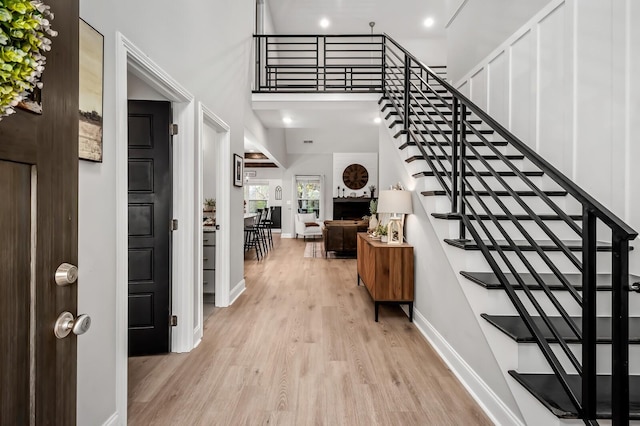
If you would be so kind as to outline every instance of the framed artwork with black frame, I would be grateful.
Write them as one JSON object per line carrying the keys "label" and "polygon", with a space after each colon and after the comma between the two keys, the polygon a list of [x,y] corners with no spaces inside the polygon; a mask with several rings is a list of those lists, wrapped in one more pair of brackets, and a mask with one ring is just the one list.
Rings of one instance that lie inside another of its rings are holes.
{"label": "framed artwork with black frame", "polygon": [[234,174],[233,184],[237,187],[243,187],[243,158],[235,153],[234,155],[234,162],[233,166]]}

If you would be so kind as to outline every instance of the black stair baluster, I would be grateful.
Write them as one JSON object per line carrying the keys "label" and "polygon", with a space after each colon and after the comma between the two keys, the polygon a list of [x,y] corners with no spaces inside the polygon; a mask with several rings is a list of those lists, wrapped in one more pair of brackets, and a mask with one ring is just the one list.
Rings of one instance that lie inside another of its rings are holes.
{"label": "black stair baluster", "polygon": [[451,213],[458,213],[458,184],[459,186],[458,177],[458,173],[459,137],[458,133],[459,129],[458,110],[459,107],[457,99],[454,98],[453,102],[452,131],[453,129],[452,140],[452,153],[451,162],[452,172],[451,184],[453,196],[451,198]]}
{"label": "black stair baluster", "polygon": [[596,314],[596,258],[596,218],[588,208],[583,208],[583,236],[582,261],[583,265],[582,274],[582,362],[583,366],[582,383],[582,406],[584,411],[583,415],[585,419],[595,419],[597,406],[596,389]]}
{"label": "black stair baluster", "polygon": [[629,350],[629,263],[629,246],[628,237],[619,231],[614,231],[612,237],[612,396],[611,400],[612,408],[612,421],[615,426],[629,424],[629,368],[628,364]]}
{"label": "black stair baluster", "polygon": [[[466,164],[464,160],[466,155],[466,146],[467,142],[466,137],[466,131],[463,119],[466,115],[466,107],[463,103],[460,108],[461,110],[461,114],[462,119],[459,120],[460,140],[460,148],[458,172],[460,197],[459,206],[459,211],[462,216],[466,215],[465,195],[466,189],[466,185],[464,177],[466,173]],[[461,220],[459,226],[459,240],[466,240],[466,230],[465,221]]]}

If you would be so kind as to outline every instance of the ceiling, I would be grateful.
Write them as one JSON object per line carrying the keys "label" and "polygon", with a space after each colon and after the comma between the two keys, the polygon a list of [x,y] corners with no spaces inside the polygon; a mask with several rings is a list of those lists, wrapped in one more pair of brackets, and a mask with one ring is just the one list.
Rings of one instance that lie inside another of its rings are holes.
{"label": "ceiling", "polygon": [[[386,33],[401,43],[407,40],[440,39],[445,37],[445,27],[447,16],[447,0],[264,0],[271,13],[274,29],[267,33],[284,34],[367,34],[372,33],[368,22],[375,21],[374,34]],[[378,103],[372,102],[353,103],[349,106],[345,107],[343,102],[339,107],[319,108],[304,106],[295,103],[282,103],[268,107],[258,107],[254,101],[254,111],[266,128],[305,129],[317,129],[346,126],[350,127],[359,126],[370,129],[374,126],[373,119],[379,115]],[[330,20],[330,26],[324,30],[318,23],[323,18]],[[423,25],[424,20],[430,17],[434,20],[434,25],[428,28]],[[283,123],[283,117],[290,117],[293,122]],[[246,151],[260,149],[254,146],[246,146]]]}
{"label": "ceiling", "polygon": [[[370,22],[375,22],[374,33],[386,33],[395,39],[438,38],[444,37],[447,11],[447,0],[264,0],[271,12],[275,34],[371,34]],[[326,30],[319,27],[319,21],[323,18],[330,20],[330,25]],[[434,25],[427,29],[423,24],[424,20],[429,17],[434,18]]]}

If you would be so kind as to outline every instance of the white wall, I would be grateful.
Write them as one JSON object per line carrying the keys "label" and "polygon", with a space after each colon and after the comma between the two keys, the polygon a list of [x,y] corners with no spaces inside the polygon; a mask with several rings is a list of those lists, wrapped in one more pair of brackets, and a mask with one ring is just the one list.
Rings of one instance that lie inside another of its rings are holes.
{"label": "white wall", "polygon": [[[286,147],[288,154],[313,154],[344,151],[344,147],[348,146],[350,152],[373,152],[377,151],[378,127],[373,125],[369,127],[337,127],[315,128],[297,128],[285,130]],[[304,140],[312,140],[313,144],[304,144]]]}
{"label": "white wall", "polygon": [[457,275],[460,272],[453,269],[448,258],[423,206],[416,180],[408,175],[396,145],[396,141],[391,138],[387,129],[380,128],[379,158],[384,160],[384,167],[380,167],[380,187],[386,188],[399,182],[407,189],[414,191],[412,198],[414,214],[407,216],[405,224],[406,241],[414,247],[415,276],[414,276],[416,316],[422,315],[464,360],[469,366],[490,388],[512,412],[519,413],[518,407],[504,379],[504,376],[477,321],[484,321],[475,315],[461,287]]}
{"label": "white wall", "polygon": [[[456,84],[460,89],[521,139],[612,211],[636,229],[640,229],[640,210],[634,190],[637,179],[636,162],[640,157],[632,130],[640,126],[640,95],[635,77],[639,72],[640,39],[632,24],[640,19],[640,8],[631,0],[605,2],[598,0],[553,0],[520,29],[509,36],[487,56],[470,69]],[[631,251],[631,272],[640,273],[640,253]],[[468,31],[464,30],[452,38],[467,36]],[[598,234],[599,239],[609,239],[610,235]],[[488,7],[485,13],[498,13]],[[456,34],[452,26],[450,34]]]}
{"label": "white wall", "polygon": [[167,100],[167,98],[152,88],[133,73],[129,72],[127,74],[127,98],[131,100],[142,100],[165,101]]}
{"label": "white wall", "polygon": [[[250,107],[250,89],[252,66],[252,35],[254,24],[254,1],[229,2],[221,0],[207,1],[185,0],[176,5],[175,1],[153,0],[99,2],[80,0],[80,16],[104,35],[104,161],[100,164],[81,162],[79,173],[79,260],[80,280],[78,310],[91,314],[93,321],[91,332],[84,335],[78,342],[78,424],[99,425],[116,416],[115,391],[115,270],[116,266],[115,239],[115,85],[115,32],[119,31],[231,127],[231,152],[243,153],[244,128],[249,129],[258,140],[266,136]],[[243,280],[242,220],[231,223],[230,287]],[[241,188],[231,188],[231,217],[242,215],[243,195]]]}
{"label": "white wall", "polygon": [[[358,197],[363,196],[365,191],[370,198],[371,192],[368,186],[375,185],[377,195],[379,186],[378,183],[378,158],[377,151],[373,153],[333,153],[333,178],[334,186],[326,189],[332,194],[330,198],[337,196],[337,187],[340,186],[341,190],[340,197],[343,193],[341,188],[344,188],[344,195],[349,197],[353,193]],[[361,189],[357,190],[346,188],[343,178],[344,169],[351,164],[359,164],[367,169],[369,179],[365,186]]]}
{"label": "white wall", "polygon": [[216,146],[219,142],[218,136],[215,130],[211,126],[205,125],[204,128],[203,153],[202,151],[203,159],[203,198],[217,198],[216,193],[216,176],[217,154],[218,150]]}
{"label": "white wall", "polygon": [[434,38],[430,39],[401,39],[397,41],[412,54],[418,59],[428,66],[436,66],[447,65],[447,43],[446,38]]}
{"label": "white wall", "polygon": [[448,75],[454,81],[458,80],[509,36],[528,21],[532,16],[552,0],[468,0],[456,17],[450,24],[447,30],[447,43]]}

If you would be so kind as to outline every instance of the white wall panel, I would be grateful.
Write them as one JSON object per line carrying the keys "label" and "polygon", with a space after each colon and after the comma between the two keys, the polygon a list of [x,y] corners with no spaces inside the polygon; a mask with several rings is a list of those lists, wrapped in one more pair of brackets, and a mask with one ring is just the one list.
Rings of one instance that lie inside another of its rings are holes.
{"label": "white wall panel", "polygon": [[483,109],[487,110],[488,103],[487,96],[487,75],[486,68],[482,68],[476,73],[471,77],[472,84],[471,85],[472,90],[471,93],[471,100],[477,105]]}
{"label": "white wall panel", "polygon": [[570,102],[568,96],[568,86],[569,79],[565,72],[566,62],[570,60],[565,53],[564,27],[565,19],[565,8],[563,4],[542,20],[538,25],[538,48],[537,53],[538,61],[537,68],[538,78],[536,94],[538,98],[536,116],[537,136],[536,147],[538,152],[546,159],[561,170],[571,166],[571,158],[564,158],[563,144],[571,128],[569,124],[571,119]]}
{"label": "white wall panel", "polygon": [[[640,128],[640,87],[635,76],[640,75],[640,31],[632,24],[640,21],[640,5],[632,0],[609,1],[593,0],[555,0],[550,2],[524,26],[516,31],[483,60],[470,69],[455,85],[465,94],[472,94],[475,101],[483,91],[481,74],[487,72],[486,96],[490,115],[510,129],[526,143],[616,214],[623,218],[635,228],[640,229],[640,205],[637,187],[640,177],[637,166],[640,156],[635,129]],[[631,252],[631,271],[640,272],[640,253]],[[488,13],[496,13],[499,8],[486,5]],[[450,60],[450,66],[455,66],[456,60]],[[469,38],[468,30],[460,31]],[[461,35],[452,34],[454,39]]]}
{"label": "white wall panel", "polygon": [[471,80],[463,82],[460,86],[459,84],[458,89],[464,96],[469,97],[470,97],[471,85]]}
{"label": "white wall panel", "polygon": [[[640,19],[640,2],[633,0],[624,1],[626,13],[625,20],[626,35],[625,44],[626,69],[624,71],[624,77],[627,87],[625,102],[625,131],[626,149],[625,170],[626,190],[624,194],[626,209],[625,219],[635,230],[640,230],[640,184],[640,168],[637,163],[640,158],[640,146],[638,132],[640,128],[640,80],[636,77],[640,75],[640,26],[636,24]],[[640,253],[638,241],[635,241],[636,250],[631,252],[630,261],[630,270],[635,273],[640,272]]]}
{"label": "white wall panel", "polygon": [[611,96],[612,91],[611,34],[612,28],[611,15],[612,9],[611,2],[604,2],[600,0],[580,0],[576,5],[576,25],[577,49],[575,53],[576,67],[575,74],[577,90],[576,95],[576,132],[575,175],[576,181],[606,206],[610,206],[612,200],[610,182],[612,167],[612,109]]}
{"label": "white wall panel", "polygon": [[490,115],[505,127],[507,127],[509,115],[508,110],[509,88],[507,83],[508,75],[508,69],[507,54],[501,51],[488,65],[488,111]]}
{"label": "white wall panel", "polygon": [[[447,34],[447,48],[448,72],[453,81],[458,81],[470,71],[505,40],[516,31],[526,25],[528,21],[549,4],[558,0],[468,0],[448,27]],[[453,8],[458,6],[454,3]]]}
{"label": "white wall panel", "polygon": [[534,148],[534,124],[536,122],[531,120],[535,117],[535,95],[534,90],[535,67],[532,59],[534,58],[535,40],[532,31],[528,31],[512,44],[510,51],[510,92],[509,113],[510,117],[509,124],[510,130],[525,143]]}

